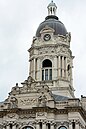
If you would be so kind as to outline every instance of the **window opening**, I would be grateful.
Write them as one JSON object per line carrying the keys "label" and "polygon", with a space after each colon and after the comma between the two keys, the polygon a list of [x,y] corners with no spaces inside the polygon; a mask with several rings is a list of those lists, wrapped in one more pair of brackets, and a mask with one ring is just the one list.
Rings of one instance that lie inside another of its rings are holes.
{"label": "window opening", "polygon": [[48,59],[47,59],[43,61],[42,66],[42,80],[52,80],[52,62]]}

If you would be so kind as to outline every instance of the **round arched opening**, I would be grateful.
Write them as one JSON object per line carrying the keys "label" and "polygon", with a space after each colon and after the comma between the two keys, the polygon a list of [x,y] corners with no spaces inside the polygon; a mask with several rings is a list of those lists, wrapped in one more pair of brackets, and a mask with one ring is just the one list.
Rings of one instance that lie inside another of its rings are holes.
{"label": "round arched opening", "polygon": [[52,80],[52,63],[49,59],[45,59],[42,63],[42,80]]}
{"label": "round arched opening", "polygon": [[47,59],[43,61],[42,66],[43,68],[48,67],[52,67],[52,62],[48,59]]}

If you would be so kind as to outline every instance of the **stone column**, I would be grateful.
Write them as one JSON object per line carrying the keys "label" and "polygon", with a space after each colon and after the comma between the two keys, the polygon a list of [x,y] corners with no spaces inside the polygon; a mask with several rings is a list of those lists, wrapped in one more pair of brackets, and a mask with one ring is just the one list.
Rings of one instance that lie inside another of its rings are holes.
{"label": "stone column", "polygon": [[33,76],[35,81],[35,57],[34,59],[34,75]]}
{"label": "stone column", "polygon": [[42,129],[46,129],[46,122],[43,122]]}
{"label": "stone column", "polygon": [[8,125],[7,123],[6,129],[10,129],[9,123]]}
{"label": "stone column", "polygon": [[75,129],[80,129],[79,123],[78,119],[75,123]]}
{"label": "stone column", "polygon": [[69,129],[72,129],[72,121],[69,121]]}
{"label": "stone column", "polygon": [[53,61],[52,68],[52,80],[56,80],[57,78],[57,56],[55,56]]}
{"label": "stone column", "polygon": [[66,80],[68,78],[68,74],[67,67],[67,56],[66,58],[65,63],[66,67],[65,65],[66,75]]}
{"label": "stone column", "polygon": [[62,77],[64,77],[64,57],[62,57]]}
{"label": "stone column", "polygon": [[16,123],[13,123],[12,129],[16,129]]}
{"label": "stone column", "polygon": [[51,129],[54,129],[54,123],[51,123]]}
{"label": "stone column", "polygon": [[37,81],[40,81],[40,61],[38,57],[37,62]]}
{"label": "stone column", "polygon": [[58,77],[61,77],[61,59],[59,55],[58,60]]}
{"label": "stone column", "polygon": [[37,121],[36,125],[36,129],[40,129],[39,124]]}

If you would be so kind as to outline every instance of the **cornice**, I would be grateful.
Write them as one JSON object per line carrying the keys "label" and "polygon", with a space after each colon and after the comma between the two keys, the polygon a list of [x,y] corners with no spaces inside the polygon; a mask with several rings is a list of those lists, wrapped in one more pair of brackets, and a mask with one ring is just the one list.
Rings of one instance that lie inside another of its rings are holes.
{"label": "cornice", "polygon": [[68,112],[79,112],[81,116],[82,116],[86,123],[86,111],[80,106],[74,106],[72,107],[64,107],[66,108]]}
{"label": "cornice", "polygon": [[33,49],[39,49],[49,47],[56,47],[54,48],[61,46],[69,48],[69,46],[65,44],[62,44],[58,43],[56,44],[46,44],[38,46],[31,46],[31,48],[27,51],[29,52]]}

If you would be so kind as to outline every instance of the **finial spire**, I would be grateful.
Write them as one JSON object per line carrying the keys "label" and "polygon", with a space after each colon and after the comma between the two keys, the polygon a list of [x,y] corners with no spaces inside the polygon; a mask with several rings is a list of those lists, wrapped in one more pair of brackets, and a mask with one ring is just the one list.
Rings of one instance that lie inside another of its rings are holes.
{"label": "finial spire", "polygon": [[48,15],[56,15],[57,6],[56,5],[53,1],[53,0],[50,1],[52,2],[48,5],[47,9],[48,7]]}

